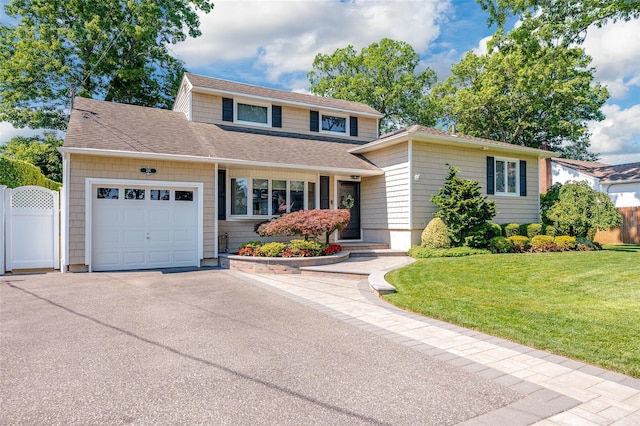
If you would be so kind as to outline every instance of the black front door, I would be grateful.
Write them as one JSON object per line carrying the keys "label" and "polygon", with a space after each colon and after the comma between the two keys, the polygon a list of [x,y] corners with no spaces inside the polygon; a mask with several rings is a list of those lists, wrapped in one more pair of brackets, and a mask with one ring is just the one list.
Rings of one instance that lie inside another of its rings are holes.
{"label": "black front door", "polygon": [[343,209],[347,209],[350,211],[351,217],[347,227],[340,232],[339,239],[342,240],[357,240],[361,239],[360,209],[360,182],[338,181],[338,208]]}

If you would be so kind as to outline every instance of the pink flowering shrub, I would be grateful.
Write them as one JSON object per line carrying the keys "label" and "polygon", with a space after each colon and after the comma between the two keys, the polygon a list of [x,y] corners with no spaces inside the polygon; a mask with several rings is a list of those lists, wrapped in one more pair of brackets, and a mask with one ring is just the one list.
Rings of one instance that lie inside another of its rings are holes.
{"label": "pink flowering shrub", "polygon": [[307,239],[326,233],[328,234],[336,230],[340,231],[346,227],[350,219],[350,214],[349,210],[343,209],[338,210],[318,209],[299,211],[283,215],[268,222],[261,225],[257,231],[261,236],[286,235],[300,235]]}

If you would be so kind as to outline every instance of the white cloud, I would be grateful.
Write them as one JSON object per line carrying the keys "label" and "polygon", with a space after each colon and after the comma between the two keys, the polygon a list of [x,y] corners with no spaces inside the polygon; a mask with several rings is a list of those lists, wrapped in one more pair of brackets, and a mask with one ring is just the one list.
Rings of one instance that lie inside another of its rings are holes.
{"label": "white cloud", "polygon": [[485,55],[488,51],[488,50],[487,46],[489,41],[491,40],[492,36],[488,36],[483,38],[478,42],[478,46],[471,51],[477,55]]}
{"label": "white cloud", "polygon": [[418,53],[424,53],[439,34],[439,22],[450,8],[450,3],[436,0],[355,0],[347,1],[329,0],[299,1],[217,0],[211,14],[201,16],[202,37],[191,39],[170,48],[191,68],[204,68],[220,62],[249,61],[271,81],[276,81],[285,74],[310,71],[315,54],[322,53],[328,54],[351,43],[358,50],[385,37],[410,43]]}
{"label": "white cloud", "polygon": [[628,94],[630,87],[635,86],[640,86],[640,69],[638,65],[640,61],[640,23],[637,19],[626,22],[609,23],[601,28],[594,27],[589,29],[583,46],[585,50],[593,59],[593,65],[597,67],[595,78],[608,86],[612,98],[625,98]]}
{"label": "white cloud", "polygon": [[20,129],[13,127],[12,123],[6,122],[0,122],[0,144],[4,144],[14,137],[18,136],[27,137],[38,135],[42,135],[42,130],[36,129],[24,128]]}
{"label": "white cloud", "polygon": [[601,161],[610,164],[626,163],[640,161],[640,105],[635,105],[627,109],[623,109],[618,105],[611,105],[607,104],[601,109],[606,116],[606,119],[600,122],[590,122],[589,129],[592,134],[591,139],[591,151],[601,154]]}

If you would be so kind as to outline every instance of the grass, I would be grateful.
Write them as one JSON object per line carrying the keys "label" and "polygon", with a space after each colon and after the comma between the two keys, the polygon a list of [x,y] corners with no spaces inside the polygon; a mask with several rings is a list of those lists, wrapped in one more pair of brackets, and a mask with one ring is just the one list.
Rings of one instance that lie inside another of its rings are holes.
{"label": "grass", "polygon": [[640,378],[640,245],[606,246],[604,251],[524,254],[480,255],[461,258],[441,258],[421,259],[410,265],[388,273],[386,279],[396,287],[397,293],[385,296],[386,300],[404,309],[582,361]]}

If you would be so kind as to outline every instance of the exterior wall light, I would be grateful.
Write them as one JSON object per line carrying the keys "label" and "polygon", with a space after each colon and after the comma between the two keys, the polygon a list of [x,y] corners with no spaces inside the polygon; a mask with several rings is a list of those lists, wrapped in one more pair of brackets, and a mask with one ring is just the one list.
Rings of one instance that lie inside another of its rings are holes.
{"label": "exterior wall light", "polygon": [[154,168],[148,167],[144,167],[140,169],[140,172],[144,173],[148,176],[150,176],[152,174],[156,173],[157,170]]}

